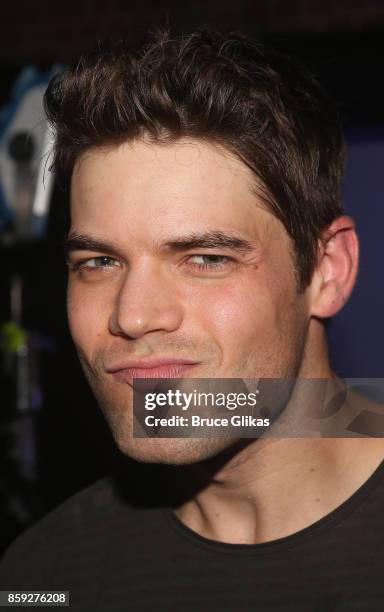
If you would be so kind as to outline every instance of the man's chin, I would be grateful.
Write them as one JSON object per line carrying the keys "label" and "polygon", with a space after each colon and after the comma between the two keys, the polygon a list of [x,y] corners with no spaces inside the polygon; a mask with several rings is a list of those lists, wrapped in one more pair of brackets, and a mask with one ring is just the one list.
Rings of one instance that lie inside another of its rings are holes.
{"label": "man's chin", "polygon": [[140,462],[174,465],[188,465],[200,462],[214,457],[224,450],[236,443],[236,439],[232,438],[131,438],[115,439],[117,446],[122,453]]}

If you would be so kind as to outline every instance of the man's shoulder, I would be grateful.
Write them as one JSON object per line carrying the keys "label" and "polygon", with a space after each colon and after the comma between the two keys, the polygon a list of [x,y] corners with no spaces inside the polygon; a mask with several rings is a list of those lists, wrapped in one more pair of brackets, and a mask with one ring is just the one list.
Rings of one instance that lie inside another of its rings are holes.
{"label": "man's shoulder", "polygon": [[108,478],[105,477],[79,491],[71,496],[47,514],[31,527],[26,530],[15,540],[14,544],[25,543],[29,541],[32,543],[37,539],[41,539],[42,535],[48,536],[52,536],[56,533],[59,525],[61,534],[68,528],[81,528],[87,525],[91,516],[102,511],[103,508],[110,508],[111,503],[115,500],[112,486]]}
{"label": "man's shoulder", "polygon": [[[108,529],[115,516],[121,509],[122,505],[110,479],[105,477],[73,495],[21,534],[9,547],[0,563],[0,574],[1,584],[12,576],[22,578],[23,571],[36,572],[40,575],[45,575],[49,574],[50,567],[54,567],[58,561],[92,546],[97,531],[97,539],[101,544],[103,531]],[[124,506],[124,511],[129,513],[129,506]]]}

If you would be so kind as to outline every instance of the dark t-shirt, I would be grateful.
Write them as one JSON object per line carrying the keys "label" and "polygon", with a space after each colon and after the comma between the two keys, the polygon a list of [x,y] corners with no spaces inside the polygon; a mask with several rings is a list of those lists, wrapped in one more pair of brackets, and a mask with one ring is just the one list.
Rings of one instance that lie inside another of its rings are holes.
{"label": "dark t-shirt", "polygon": [[379,611],[384,610],[384,461],[365,484],[344,503],[321,520],[297,533],[275,541],[253,545],[219,543],[200,536],[182,524],[169,508],[136,508],[119,496],[110,478],[103,479],[70,499],[17,539],[6,554],[0,567],[0,589],[33,590],[70,590],[70,608],[83,611],[192,612],[234,612],[271,610],[292,611]]}

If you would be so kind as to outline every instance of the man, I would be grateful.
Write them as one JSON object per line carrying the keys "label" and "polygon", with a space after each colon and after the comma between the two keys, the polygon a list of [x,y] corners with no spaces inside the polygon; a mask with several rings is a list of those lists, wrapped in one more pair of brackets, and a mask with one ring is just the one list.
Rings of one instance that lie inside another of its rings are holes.
{"label": "man", "polygon": [[[157,488],[167,487],[171,503],[132,503],[133,477],[126,471],[124,496],[106,479],[78,494],[21,537],[5,555],[1,577],[2,589],[70,590],[70,605],[81,610],[379,610],[383,604],[381,503],[384,498],[384,446],[381,439],[336,437],[136,437],[133,433],[133,379],[336,379],[327,354],[325,321],[340,310],[354,287],[358,262],[358,244],[353,220],[342,212],[339,197],[345,155],[337,112],[311,75],[293,60],[235,34],[223,35],[204,28],[187,37],[173,38],[164,32],[154,35],[147,45],[134,50],[120,44],[87,56],[76,69],[54,80],[46,94],[46,109],[57,134],[54,167],[60,181],[70,180],[71,226],[66,242],[69,269],[68,310],[71,332],[85,373],[122,453],[147,465],[140,487],[147,494],[154,485],[150,473],[167,474]],[[288,398],[283,413],[292,409],[292,398]]]}

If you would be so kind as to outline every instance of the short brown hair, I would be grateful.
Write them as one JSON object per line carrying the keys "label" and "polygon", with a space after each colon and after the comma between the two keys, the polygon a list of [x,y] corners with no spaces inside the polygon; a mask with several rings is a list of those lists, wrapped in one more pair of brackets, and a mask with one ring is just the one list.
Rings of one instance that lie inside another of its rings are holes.
{"label": "short brown hair", "polygon": [[58,176],[69,179],[78,156],[89,148],[120,143],[144,136],[161,143],[171,142],[183,137],[192,137],[220,144],[244,162],[255,174],[255,186],[270,210],[284,225],[293,242],[300,290],[304,289],[310,281],[317,258],[318,245],[322,230],[342,213],[340,202],[340,187],[344,166],[344,142],[339,116],[335,106],[308,70],[297,61],[238,33],[224,33],[205,26],[190,34],[173,37],[166,28],[151,34],[149,40],[133,48],[123,41],[103,46],[83,57],[77,67],[57,76],[50,84],[45,95],[46,113],[56,132],[53,168]]}

